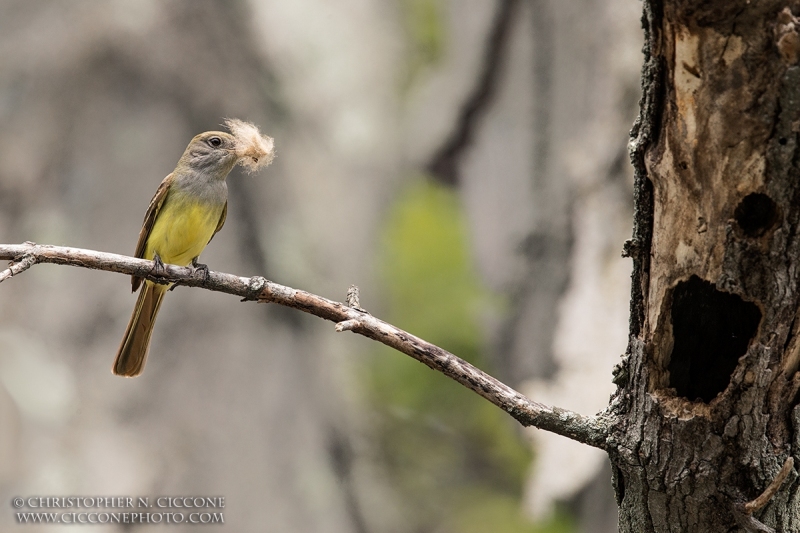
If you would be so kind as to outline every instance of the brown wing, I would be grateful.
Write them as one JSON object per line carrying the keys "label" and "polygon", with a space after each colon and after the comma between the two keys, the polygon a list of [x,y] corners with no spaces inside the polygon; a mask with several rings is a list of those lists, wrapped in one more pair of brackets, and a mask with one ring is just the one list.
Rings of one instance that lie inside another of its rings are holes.
{"label": "brown wing", "polygon": [[219,221],[215,230],[208,242],[210,243],[213,238],[220,230],[223,226],[226,220],[227,212],[227,200],[222,211]]}
{"label": "brown wing", "polygon": [[[150,203],[146,212],[135,251],[135,257],[139,258],[143,258],[148,238],[161,207],[166,197],[173,180],[173,174],[171,173],[162,181]],[[143,279],[132,275],[132,289],[134,293],[143,281]]]}

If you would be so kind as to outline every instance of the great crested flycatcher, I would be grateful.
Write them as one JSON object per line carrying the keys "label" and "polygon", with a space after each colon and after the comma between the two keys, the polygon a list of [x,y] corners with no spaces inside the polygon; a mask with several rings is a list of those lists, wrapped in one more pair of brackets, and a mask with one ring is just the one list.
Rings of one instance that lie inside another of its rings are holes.
{"label": "great crested flycatcher", "polygon": [[[212,131],[201,133],[192,139],[173,172],[162,181],[148,207],[138,241],[134,256],[155,261],[157,268],[165,263],[208,270],[196,261],[213,236],[223,227],[227,212],[227,189],[226,178],[237,162],[252,171],[270,163],[274,155],[272,139],[262,135],[254,125],[230,118],[225,123],[231,133]],[[159,284],[133,276],[132,287],[134,292],[142,285],[138,299],[112,368],[114,374],[129,377],[139,376],[144,368],[154,322],[164,295],[171,285]]]}

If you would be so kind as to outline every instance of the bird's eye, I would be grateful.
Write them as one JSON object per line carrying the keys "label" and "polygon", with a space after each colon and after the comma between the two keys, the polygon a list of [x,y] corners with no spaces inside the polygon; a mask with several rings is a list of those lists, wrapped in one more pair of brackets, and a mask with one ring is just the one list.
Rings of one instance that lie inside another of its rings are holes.
{"label": "bird's eye", "polygon": [[209,145],[215,148],[220,147],[222,143],[222,139],[219,137],[215,136],[208,139],[208,141]]}

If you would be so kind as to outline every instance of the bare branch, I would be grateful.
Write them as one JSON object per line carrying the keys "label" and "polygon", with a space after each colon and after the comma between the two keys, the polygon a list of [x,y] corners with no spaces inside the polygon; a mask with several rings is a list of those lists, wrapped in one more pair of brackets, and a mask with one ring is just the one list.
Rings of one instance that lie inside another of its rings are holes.
{"label": "bare branch", "polygon": [[171,282],[240,296],[243,301],[269,302],[293,308],[337,323],[337,330],[349,330],[387,345],[412,357],[462,384],[507,412],[524,426],[531,426],[550,431],[598,448],[608,449],[607,438],[612,420],[606,416],[585,416],[563,409],[535,402],[455,355],[377,318],[362,310],[300,290],[274,283],[258,276],[250,278],[210,271],[205,278],[202,273],[194,274],[191,268],[168,265],[156,274],[153,261],[84,249],[25,243],[20,245],[0,245],[0,258],[15,261],[25,258],[30,264],[47,263],[75,266],[138,276],[158,282]]}
{"label": "bare branch", "polygon": [[777,533],[774,529],[766,525],[759,520],[752,516],[752,514],[762,509],[775,495],[793,469],[794,463],[793,457],[789,456],[776,476],[760,495],[753,500],[743,504],[735,504],[733,508],[735,518],[737,522],[743,529],[749,533]]}
{"label": "bare branch", "polygon": [[794,465],[794,459],[790,455],[786,460],[782,468],[770,484],[766,488],[762,494],[753,500],[745,504],[743,509],[746,514],[751,514],[761,509],[772,499],[786,479],[789,474],[792,470]]}
{"label": "bare branch", "polygon": [[5,270],[0,273],[0,282],[5,280],[26,270],[35,264],[35,258],[31,255],[25,255],[18,261],[13,261],[11,265]]}

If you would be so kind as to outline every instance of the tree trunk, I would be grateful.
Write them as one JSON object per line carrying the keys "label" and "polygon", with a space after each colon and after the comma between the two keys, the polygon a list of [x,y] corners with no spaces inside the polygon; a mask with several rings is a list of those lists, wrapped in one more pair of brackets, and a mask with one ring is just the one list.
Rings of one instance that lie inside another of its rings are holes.
{"label": "tree trunk", "polygon": [[800,273],[800,173],[798,169],[798,132],[800,128],[800,40],[793,17],[779,1],[717,0],[702,2],[645,0],[645,60],[640,118],[634,128],[631,152],[636,174],[634,238],[625,245],[634,262],[630,340],[626,360],[617,373],[618,390],[610,409],[621,416],[610,443],[622,532],[691,532],[770,531],[765,525],[786,532],[800,530],[800,493],[794,469],[763,509],[743,506],[763,493],[789,457],[800,458],[800,409],[796,409],[800,355],[798,277]]}

